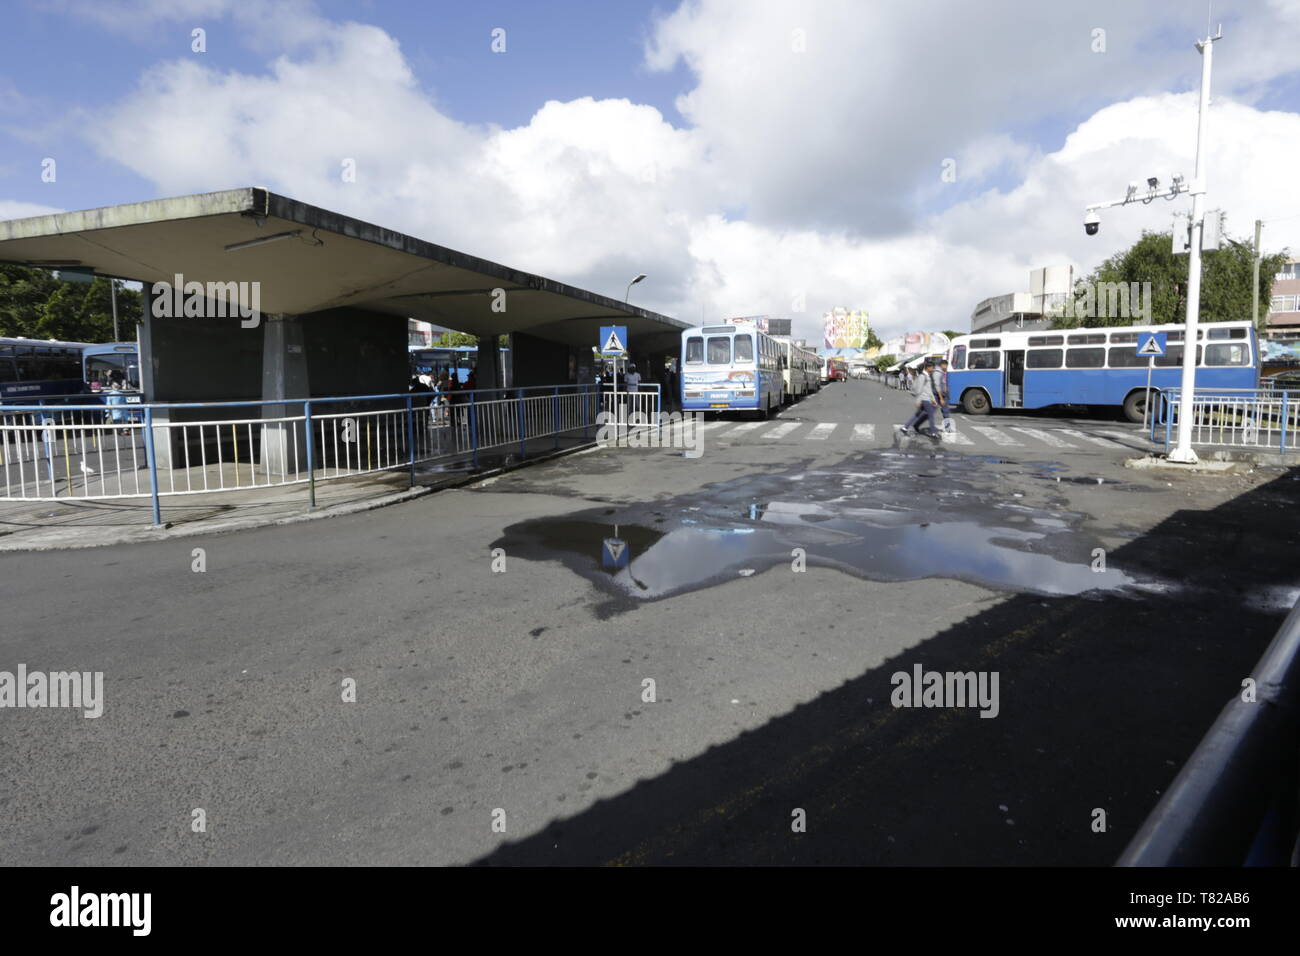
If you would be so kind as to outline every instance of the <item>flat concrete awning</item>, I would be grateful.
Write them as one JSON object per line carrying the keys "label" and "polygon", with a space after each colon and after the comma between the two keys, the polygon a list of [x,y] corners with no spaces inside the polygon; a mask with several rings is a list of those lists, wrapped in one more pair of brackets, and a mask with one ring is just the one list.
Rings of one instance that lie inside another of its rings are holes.
{"label": "flat concrete awning", "polygon": [[[145,282],[172,282],[178,273],[188,282],[260,282],[260,309],[265,313],[305,314],[331,308],[351,307],[428,321],[472,334],[520,332],[578,347],[595,345],[600,324],[626,324],[635,351],[671,349],[688,324],[584,290],[472,256],[271,193],[262,187],[231,190],[0,222],[0,261],[34,266],[92,267],[97,274]],[[506,289],[506,312],[493,312],[491,289]],[[227,246],[290,233],[296,235],[234,250]]]}

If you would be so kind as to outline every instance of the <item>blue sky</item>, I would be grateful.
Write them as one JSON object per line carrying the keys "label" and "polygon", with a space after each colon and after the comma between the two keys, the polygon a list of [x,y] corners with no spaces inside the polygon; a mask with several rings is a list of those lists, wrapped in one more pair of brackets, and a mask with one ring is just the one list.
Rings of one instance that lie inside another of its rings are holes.
{"label": "blue sky", "polygon": [[[664,4],[598,0],[559,3],[519,2],[351,2],[327,0],[317,5],[323,15],[338,22],[351,19],[379,26],[399,40],[404,55],[427,95],[460,121],[511,127],[524,125],[544,102],[582,97],[625,98],[657,107],[672,123],[683,123],[673,101],[692,86],[689,71],[681,64],[669,72],[650,71],[643,64],[643,49],[653,14]],[[127,95],[150,65],[190,55],[192,27],[206,29],[207,59],[215,68],[254,74],[265,70],[271,55],[249,46],[239,27],[224,16],[200,16],[174,22],[156,21],[108,29],[94,19],[72,15],[51,4],[21,0],[7,10],[5,31],[0,37],[0,192],[6,197],[74,209],[149,198],[155,193],[145,179],[97,159],[89,147],[57,122],[79,109],[92,111]],[[64,174],[57,185],[40,182],[40,161],[53,154]],[[489,49],[492,29],[505,28],[508,56],[494,56]],[[32,141],[13,130],[50,127],[50,135]],[[20,94],[21,106],[2,96],[6,90]]]}

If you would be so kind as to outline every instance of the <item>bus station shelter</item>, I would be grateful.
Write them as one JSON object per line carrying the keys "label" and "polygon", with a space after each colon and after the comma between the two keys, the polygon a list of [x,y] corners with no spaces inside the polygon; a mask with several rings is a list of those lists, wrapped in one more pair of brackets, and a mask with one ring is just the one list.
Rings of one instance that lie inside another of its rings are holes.
{"label": "bus station shelter", "polygon": [[[540,276],[460,252],[255,187],[251,187],[0,222],[0,260],[34,267],[75,270],[144,283],[146,308],[139,332],[145,401],[170,402],[295,399],[402,392],[408,380],[407,319],[412,317],[478,336],[482,344],[476,382],[480,388],[581,383],[602,325],[626,325],[632,357],[658,369],[677,349],[684,322]],[[495,357],[498,335],[510,335],[513,381],[505,382]],[[256,306],[257,321],[244,315]]]}

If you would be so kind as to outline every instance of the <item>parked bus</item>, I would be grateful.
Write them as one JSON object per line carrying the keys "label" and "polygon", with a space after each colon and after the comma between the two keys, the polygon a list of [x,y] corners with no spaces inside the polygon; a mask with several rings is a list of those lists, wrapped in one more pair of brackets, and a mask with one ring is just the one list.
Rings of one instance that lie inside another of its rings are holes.
{"label": "parked bus", "polygon": [[[952,340],[949,352],[949,395],[969,414],[986,414],[993,408],[1040,408],[1053,405],[1120,406],[1130,422],[1144,421],[1149,358],[1135,354],[1140,332],[1165,332],[1168,345],[1165,355],[1155,357],[1150,383],[1152,391],[1181,384],[1184,325],[1160,325],[1007,332],[958,336]],[[1197,388],[1257,388],[1260,375],[1256,335],[1250,321],[1204,323],[1197,329]]]}
{"label": "parked bus", "polygon": [[82,351],[90,346],[86,343],[20,338],[0,338],[0,401],[80,394],[86,390],[83,370]]}
{"label": "parked bus", "polygon": [[820,389],[820,358],[815,352],[797,345],[788,339],[776,339],[780,350],[785,398],[786,402],[792,402]]}
{"label": "parked bus", "polygon": [[428,372],[436,381],[444,371],[459,384],[464,384],[477,362],[478,350],[477,346],[409,346],[410,365],[412,377]]}
{"label": "parked bus", "polygon": [[686,330],[682,335],[682,356],[681,397],[683,410],[753,410],[763,419],[784,402],[784,382],[780,360],[782,350],[777,340],[751,326],[720,325]]}

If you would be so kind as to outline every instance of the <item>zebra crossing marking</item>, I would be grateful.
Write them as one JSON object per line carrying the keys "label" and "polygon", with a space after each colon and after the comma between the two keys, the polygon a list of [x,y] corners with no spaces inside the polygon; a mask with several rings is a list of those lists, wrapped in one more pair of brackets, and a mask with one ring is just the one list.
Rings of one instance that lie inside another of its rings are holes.
{"label": "zebra crossing marking", "polygon": [[768,431],[762,433],[761,437],[768,439],[774,439],[781,438],[800,428],[803,422],[784,422],[778,424]]}
{"label": "zebra crossing marking", "polygon": [[1118,443],[1108,438],[1099,437],[1093,436],[1078,430],[1066,428],[1062,428],[1058,431],[1070,436],[1102,447],[1114,449],[1124,447]]}
{"label": "zebra crossing marking", "polygon": [[820,423],[815,426],[809,435],[805,436],[806,440],[823,440],[828,439],[839,423]]}
{"label": "zebra crossing marking", "polygon": [[1050,432],[1041,429],[1037,429],[1018,426],[1011,426],[1014,430],[1028,435],[1039,440],[1052,447],[1059,448],[1073,449],[1075,446],[1058,438]]}
{"label": "zebra crossing marking", "polygon": [[1111,430],[1098,432],[1098,434],[1107,436],[1113,439],[1117,440],[1147,442],[1151,441],[1148,436],[1144,431],[1137,431],[1128,433]]}
{"label": "zebra crossing marking", "polygon": [[734,435],[738,433],[742,433],[754,430],[767,423],[764,421],[756,421],[752,422],[747,422],[736,425],[734,429],[732,429],[731,434]]}
{"label": "zebra crossing marking", "polygon": [[869,442],[874,440],[874,425],[870,424],[855,424],[851,440]]}
{"label": "zebra crossing marking", "polygon": [[969,437],[954,429],[953,431],[940,433],[944,441],[959,445],[974,445],[973,440]]}
{"label": "zebra crossing marking", "polygon": [[1013,447],[1023,447],[1021,442],[1002,433],[1000,429],[984,426],[971,425],[970,428],[974,431],[1000,446]]}

